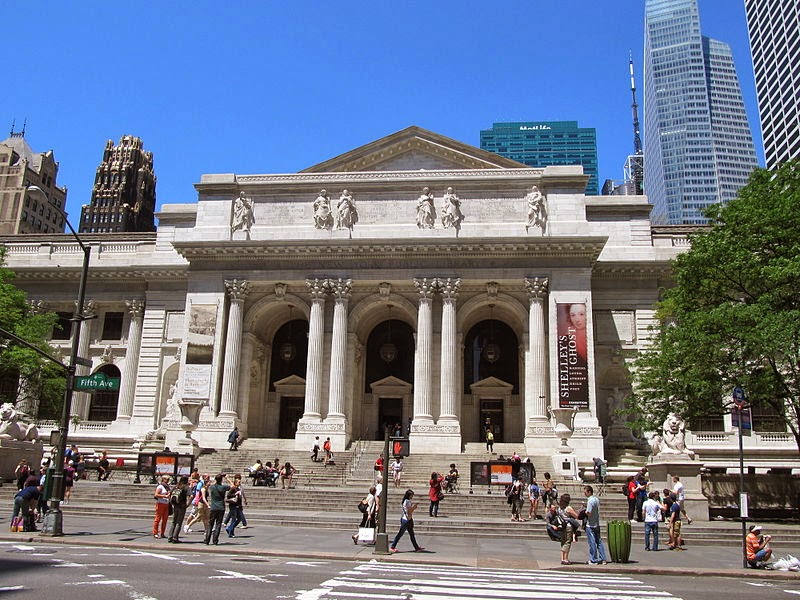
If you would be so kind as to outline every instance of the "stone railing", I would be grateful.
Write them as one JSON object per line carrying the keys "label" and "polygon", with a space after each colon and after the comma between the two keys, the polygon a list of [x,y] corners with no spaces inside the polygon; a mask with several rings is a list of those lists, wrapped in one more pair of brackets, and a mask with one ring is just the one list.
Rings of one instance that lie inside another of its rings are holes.
{"label": "stone railing", "polygon": [[789,443],[794,444],[795,442],[794,436],[790,433],[786,432],[765,432],[757,434],[759,441],[766,444],[784,444]]}

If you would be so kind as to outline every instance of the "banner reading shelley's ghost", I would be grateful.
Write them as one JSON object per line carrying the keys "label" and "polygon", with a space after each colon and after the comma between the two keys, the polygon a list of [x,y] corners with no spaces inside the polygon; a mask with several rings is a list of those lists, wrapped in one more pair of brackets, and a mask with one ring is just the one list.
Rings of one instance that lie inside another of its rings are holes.
{"label": "banner reading shelley's ghost", "polygon": [[587,343],[586,325],[587,321],[585,303],[559,304],[557,306],[558,383],[559,408],[575,408],[579,410],[589,410]]}

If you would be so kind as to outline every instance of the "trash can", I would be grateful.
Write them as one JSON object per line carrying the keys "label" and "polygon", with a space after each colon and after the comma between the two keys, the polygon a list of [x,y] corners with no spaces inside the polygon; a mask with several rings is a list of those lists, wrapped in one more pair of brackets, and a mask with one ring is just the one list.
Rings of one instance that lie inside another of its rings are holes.
{"label": "trash can", "polygon": [[616,563],[626,563],[629,561],[632,535],[630,522],[626,520],[613,520],[608,522],[608,543],[611,560]]}

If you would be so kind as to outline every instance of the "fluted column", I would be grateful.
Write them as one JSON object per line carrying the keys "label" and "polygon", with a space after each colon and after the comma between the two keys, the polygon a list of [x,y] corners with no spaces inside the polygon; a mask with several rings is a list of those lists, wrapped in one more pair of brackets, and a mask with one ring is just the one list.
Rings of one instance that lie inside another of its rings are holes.
{"label": "fluted column", "polygon": [[[84,319],[80,324],[80,338],[78,348],[78,356],[84,358],[88,358],[89,349],[91,340],[91,326],[94,320],[88,320]],[[74,394],[71,410],[72,415],[84,419],[88,417],[89,405],[91,397],[89,393],[80,392]],[[84,303],[83,310],[80,312],[82,316],[91,319],[97,315],[97,304],[94,300],[90,300]],[[78,364],[76,367],[76,375],[81,376],[85,376],[90,374],[90,367]]]}
{"label": "fluted column", "polygon": [[334,299],[334,308],[330,366],[328,418],[340,419],[344,417],[346,389],[347,341],[347,316],[348,300],[350,296],[352,284],[350,279],[345,280],[341,279],[327,281],[327,289]]}
{"label": "fluted column", "polygon": [[441,382],[440,389],[441,407],[439,421],[458,421],[458,400],[459,396],[458,375],[458,348],[456,314],[456,302],[461,282],[461,279],[438,279],[438,289],[441,293],[443,302],[441,336]]}
{"label": "fluted column", "polygon": [[121,377],[116,421],[130,421],[133,413],[133,409],[139,360],[141,348],[142,324],[145,302],[137,299],[126,301],[126,305],[130,316],[125,367]]}
{"label": "fluted column", "polygon": [[240,366],[242,339],[243,305],[249,290],[249,281],[234,279],[224,281],[229,298],[229,303],[225,352],[223,368],[223,379],[219,416],[238,417],[237,394]]}
{"label": "fluted column", "polygon": [[529,298],[529,346],[526,358],[525,373],[526,377],[525,394],[525,413],[527,422],[536,421],[548,421],[547,402],[548,391],[547,378],[547,342],[545,328],[544,303],[547,296],[549,281],[546,277],[525,278],[524,282]]}
{"label": "fluted column", "polygon": [[323,281],[318,279],[306,280],[312,301],[310,311],[308,341],[307,364],[305,392],[305,400],[303,421],[321,420],[322,391],[321,377],[323,365],[324,308],[326,289]]}
{"label": "fluted column", "polygon": [[418,312],[414,376],[414,421],[432,421],[431,399],[432,395],[432,337],[433,333],[432,320],[432,297],[436,290],[436,280],[429,280],[424,278],[413,280],[420,296]]}

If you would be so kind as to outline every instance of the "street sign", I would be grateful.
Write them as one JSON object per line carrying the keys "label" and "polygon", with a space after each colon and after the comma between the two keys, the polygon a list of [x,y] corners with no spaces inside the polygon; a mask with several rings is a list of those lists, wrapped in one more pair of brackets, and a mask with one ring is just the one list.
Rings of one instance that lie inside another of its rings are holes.
{"label": "street sign", "polygon": [[752,416],[750,408],[735,408],[731,411],[732,427],[740,428],[742,436],[751,436],[752,432]]}
{"label": "street sign", "polygon": [[99,372],[89,376],[75,376],[73,389],[76,391],[118,391],[120,388],[120,378],[112,378],[108,377],[103,373]]}
{"label": "street sign", "polygon": [[93,362],[89,359],[76,356],[75,359],[75,364],[78,365],[85,366],[90,368],[93,366]]}
{"label": "street sign", "polygon": [[734,404],[739,407],[743,406],[746,400],[745,393],[741,386],[736,386],[733,390],[733,400]]}

